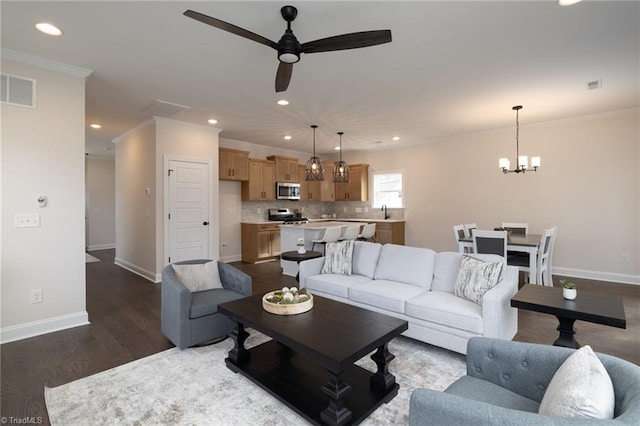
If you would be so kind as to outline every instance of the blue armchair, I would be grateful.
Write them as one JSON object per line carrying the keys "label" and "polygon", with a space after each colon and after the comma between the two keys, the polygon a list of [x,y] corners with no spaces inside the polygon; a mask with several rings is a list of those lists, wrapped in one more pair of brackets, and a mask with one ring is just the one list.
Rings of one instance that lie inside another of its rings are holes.
{"label": "blue armchair", "polygon": [[462,377],[443,392],[426,389],[416,389],[411,396],[409,426],[428,425],[563,425],[605,424],[618,425],[624,424],[640,425],[640,366],[609,355],[597,354],[608,373],[613,384],[615,395],[614,420],[589,420],[551,417],[539,415],[538,409],[543,396],[553,376],[562,363],[573,353],[573,349],[496,339],[478,337],[468,340],[467,357],[467,375]]}
{"label": "blue armchair", "polygon": [[[218,312],[218,305],[227,302],[250,296],[252,292],[252,280],[250,276],[228,264],[218,261],[217,265],[223,288],[201,291],[193,293],[179,280],[171,264],[166,266],[162,272],[161,297],[161,331],[171,342],[181,349],[224,338],[232,331],[233,323],[226,316]],[[179,262],[175,264],[203,264],[210,261],[201,259]]]}

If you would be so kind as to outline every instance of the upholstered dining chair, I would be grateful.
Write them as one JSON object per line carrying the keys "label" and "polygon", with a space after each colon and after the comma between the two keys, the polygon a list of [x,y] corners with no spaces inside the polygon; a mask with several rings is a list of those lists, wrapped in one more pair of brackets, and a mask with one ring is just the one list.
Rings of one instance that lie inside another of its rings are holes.
{"label": "upholstered dining chair", "polygon": [[360,229],[360,225],[350,225],[348,226],[342,227],[342,231],[340,237],[339,236],[339,241],[350,240],[354,240],[358,237]]}
{"label": "upholstered dining chair", "polygon": [[483,254],[496,254],[506,258],[507,254],[507,231],[499,231],[479,230],[475,229],[472,233],[474,253]]}
{"label": "upholstered dining chair", "polygon": [[[544,286],[553,286],[551,271],[552,251],[555,235],[555,230],[557,227],[546,229],[544,229],[542,233],[540,243],[538,244],[536,264],[537,274],[535,283],[546,285]],[[507,264],[513,266],[517,266],[519,270],[525,273],[525,279],[528,283],[530,270],[529,265],[529,258],[521,256],[508,254],[507,259]]]}
{"label": "upholstered dining chair", "polygon": [[476,223],[469,223],[462,226],[464,226],[465,234],[467,237],[471,237],[472,235],[473,230],[476,230],[477,228],[477,227]]}
{"label": "upholstered dining chair", "polygon": [[527,235],[528,233],[529,224],[527,223],[502,222],[502,227],[504,230],[511,231],[512,234]]}
{"label": "upholstered dining chair", "polygon": [[453,225],[453,230],[456,241],[458,245],[459,252],[466,252],[467,247],[464,247],[464,251],[460,243],[460,239],[466,237],[465,231],[464,229],[464,225]]}
{"label": "upholstered dining chair", "polygon": [[375,243],[375,237],[376,225],[375,223],[371,223],[369,224],[365,224],[363,228],[361,233],[357,236],[357,239],[362,241],[371,240]]}
{"label": "upholstered dining chair", "polygon": [[325,228],[319,239],[312,239],[312,250],[314,250],[316,244],[321,244],[323,247],[323,253],[324,251],[324,247],[326,243],[337,242],[340,238],[342,227],[340,226],[334,226]]}

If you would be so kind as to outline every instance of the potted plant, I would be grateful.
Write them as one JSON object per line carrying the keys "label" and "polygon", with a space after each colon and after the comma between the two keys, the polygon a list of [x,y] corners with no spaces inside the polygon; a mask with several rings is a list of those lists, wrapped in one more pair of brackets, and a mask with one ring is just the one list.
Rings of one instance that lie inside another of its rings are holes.
{"label": "potted plant", "polygon": [[575,299],[577,295],[577,291],[575,285],[575,284],[568,280],[561,280],[560,283],[562,285],[563,289],[563,297],[568,300],[573,300]]}
{"label": "potted plant", "polygon": [[305,242],[303,238],[299,238],[297,244],[297,250],[299,254],[305,254],[306,252],[305,246]]}

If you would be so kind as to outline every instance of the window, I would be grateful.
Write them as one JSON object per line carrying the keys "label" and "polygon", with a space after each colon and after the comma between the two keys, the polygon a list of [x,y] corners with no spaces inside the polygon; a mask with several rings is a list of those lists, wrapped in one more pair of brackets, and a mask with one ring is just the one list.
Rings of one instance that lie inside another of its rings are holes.
{"label": "window", "polygon": [[395,171],[397,172],[382,172],[373,174],[373,208],[380,208],[383,204],[390,208],[404,208],[403,195],[403,177],[402,172]]}

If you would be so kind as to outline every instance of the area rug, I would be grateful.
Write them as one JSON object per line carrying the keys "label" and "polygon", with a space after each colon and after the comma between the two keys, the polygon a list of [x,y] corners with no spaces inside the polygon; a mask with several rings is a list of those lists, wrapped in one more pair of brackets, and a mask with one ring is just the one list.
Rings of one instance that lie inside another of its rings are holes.
{"label": "area rug", "polygon": [[[52,425],[68,426],[77,425],[236,425],[240,426],[254,425],[295,426],[307,424],[307,421],[243,376],[230,371],[223,362],[233,345],[230,338],[211,346],[182,350],[175,348],[54,388],[45,388],[46,405]],[[400,336],[390,343],[389,349],[397,357],[390,363],[390,370],[400,385],[399,394],[387,404],[383,404],[364,421],[362,425],[399,425],[408,423],[409,399],[413,390],[420,387],[443,390],[466,372],[465,356]],[[265,335],[251,331],[251,336],[244,345],[250,347],[269,340]],[[377,370],[374,363],[368,356],[357,362],[360,366],[371,371]]]}
{"label": "area rug", "polygon": [[85,253],[86,257],[86,263],[100,262],[100,259],[97,258],[87,253]]}

